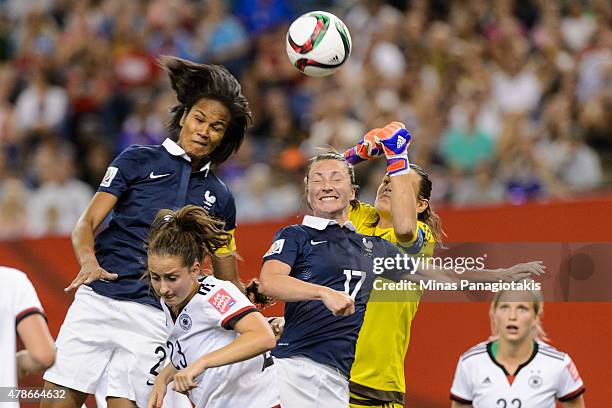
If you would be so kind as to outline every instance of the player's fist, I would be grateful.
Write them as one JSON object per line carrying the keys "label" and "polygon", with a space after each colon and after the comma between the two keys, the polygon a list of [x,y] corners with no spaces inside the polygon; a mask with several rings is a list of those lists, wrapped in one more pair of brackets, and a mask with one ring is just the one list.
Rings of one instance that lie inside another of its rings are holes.
{"label": "player's fist", "polygon": [[64,289],[65,292],[69,292],[74,289],[76,289],[83,284],[88,284],[96,280],[104,279],[105,280],[116,280],[119,276],[115,273],[110,273],[104,269],[96,262],[84,262],[81,266],[79,273],[75,279],[71,283],[68,287]]}
{"label": "player's fist", "polygon": [[348,162],[354,165],[366,160],[373,159],[383,154],[377,138],[377,134],[382,129],[376,128],[371,130],[353,147],[345,151],[344,156]]}
{"label": "player's fist", "polygon": [[411,136],[402,123],[398,122],[392,122],[379,131],[377,137],[378,142],[387,159],[387,173],[391,176],[395,176],[403,174],[407,174],[410,170],[410,166],[408,158],[408,149],[411,140]]}
{"label": "player's fist", "polygon": [[174,390],[185,394],[196,387],[197,385],[194,378],[198,375],[193,367],[189,366],[184,369],[177,372],[174,376]]}
{"label": "player's fist", "polygon": [[379,129],[375,136],[382,150],[387,157],[394,155],[406,154],[411,140],[411,136],[404,126],[405,125],[400,122],[395,121],[390,123],[383,128]]}
{"label": "player's fist", "polygon": [[355,307],[354,300],[349,295],[344,292],[338,291],[327,287],[323,287],[321,294],[321,299],[325,306],[331,311],[334,316],[347,316],[352,315],[355,311]]}

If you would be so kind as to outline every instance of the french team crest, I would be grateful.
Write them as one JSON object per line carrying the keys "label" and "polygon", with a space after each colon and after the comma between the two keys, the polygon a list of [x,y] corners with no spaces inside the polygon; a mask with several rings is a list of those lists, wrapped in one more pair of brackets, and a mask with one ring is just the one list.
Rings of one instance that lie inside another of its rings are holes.
{"label": "french team crest", "polygon": [[364,236],[362,240],[365,253],[369,256],[372,255],[373,251],[373,242],[365,237]]}
{"label": "french team crest", "polygon": [[190,330],[192,326],[192,321],[189,315],[185,314],[183,314],[179,316],[179,324],[182,329],[186,331]]}

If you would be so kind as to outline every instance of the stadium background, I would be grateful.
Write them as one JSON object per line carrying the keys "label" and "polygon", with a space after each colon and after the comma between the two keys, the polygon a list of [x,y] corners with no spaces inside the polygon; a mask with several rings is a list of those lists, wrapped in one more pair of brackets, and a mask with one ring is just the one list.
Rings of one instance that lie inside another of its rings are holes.
{"label": "stadium background", "polygon": [[[240,270],[245,277],[257,275],[260,258],[277,226],[298,220],[291,216],[304,210],[301,184],[305,162],[320,146],[329,145],[340,150],[356,142],[365,130],[401,119],[414,136],[410,159],[430,170],[434,184],[433,204],[443,217],[450,241],[553,242],[611,242],[610,190],[612,169],[612,54],[611,5],[604,0],[574,1],[515,0],[330,1],[246,0],[225,1],[0,0],[0,264],[23,268],[37,286],[55,335],[71,299],[60,291],[78,270],[66,237],[91,196],[113,156],[132,143],[160,143],[165,137],[164,123],[174,99],[165,77],[155,64],[158,55],[169,54],[204,62],[223,63],[239,78],[253,108],[255,122],[241,151],[217,172],[233,191],[237,201],[239,249],[245,260]],[[486,304],[449,305],[425,303],[414,324],[414,335],[407,362],[409,397],[415,407],[447,406],[448,389],[458,354],[487,335]],[[572,354],[586,381],[590,406],[607,406],[604,374],[612,362],[606,350],[612,339],[609,323],[610,303],[560,303],[547,306],[545,323],[556,346]],[[286,60],[284,35],[290,21],[302,12],[317,9],[333,11],[348,25],[354,44],[352,58],[337,74],[323,80],[301,76]],[[357,169],[362,199],[371,201],[384,166],[381,161]],[[451,308],[464,318],[448,314]]]}

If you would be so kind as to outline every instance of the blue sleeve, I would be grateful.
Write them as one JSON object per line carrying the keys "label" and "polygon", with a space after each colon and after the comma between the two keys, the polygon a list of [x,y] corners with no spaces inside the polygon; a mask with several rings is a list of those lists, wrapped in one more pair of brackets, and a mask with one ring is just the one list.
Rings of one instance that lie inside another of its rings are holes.
{"label": "blue sleeve", "polygon": [[264,263],[269,260],[278,260],[292,267],[295,263],[301,251],[300,250],[302,245],[299,232],[294,227],[290,226],[278,231],[273,238],[273,242],[270,248],[263,257]]}
{"label": "blue sleeve", "polygon": [[138,178],[140,166],[137,158],[136,151],[132,146],[118,155],[109,166],[97,191],[109,193],[119,197],[127,190],[132,182]]}
{"label": "blue sleeve", "polygon": [[229,189],[227,191],[228,195],[226,204],[223,209],[221,214],[219,214],[220,218],[225,222],[225,230],[230,231],[236,228],[236,209],[234,197]]}

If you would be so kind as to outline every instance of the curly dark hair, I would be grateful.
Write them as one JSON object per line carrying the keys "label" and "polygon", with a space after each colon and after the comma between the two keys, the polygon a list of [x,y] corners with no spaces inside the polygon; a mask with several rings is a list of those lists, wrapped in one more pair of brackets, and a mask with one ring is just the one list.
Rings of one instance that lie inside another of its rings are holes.
{"label": "curly dark hair", "polygon": [[208,64],[199,64],[176,57],[161,56],[158,63],[167,71],[172,87],[176,94],[179,104],[171,108],[172,117],[168,124],[168,128],[172,139],[177,142],[181,128],[180,121],[183,115],[189,112],[194,105],[203,98],[217,100],[226,106],[230,113],[231,119],[221,143],[210,155],[210,159],[213,164],[220,164],[227,160],[231,154],[237,151],[243,142],[248,127],[252,121],[252,117],[248,101],[242,93],[241,86],[235,77],[223,66]]}

